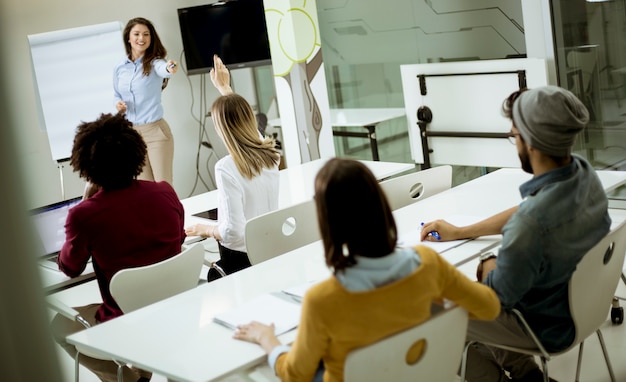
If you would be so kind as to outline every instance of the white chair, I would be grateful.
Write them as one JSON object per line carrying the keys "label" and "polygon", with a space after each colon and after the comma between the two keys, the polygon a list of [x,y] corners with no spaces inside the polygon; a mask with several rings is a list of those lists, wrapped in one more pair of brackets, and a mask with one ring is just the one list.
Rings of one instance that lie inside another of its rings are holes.
{"label": "white chair", "polygon": [[186,248],[179,254],[160,262],[144,266],[120,270],[112,277],[109,288],[111,294],[125,314],[134,310],[194,288],[199,284],[200,275],[204,261],[204,247],[202,243],[196,243]]}
{"label": "white chair", "polygon": [[[396,382],[411,381],[427,381],[450,382],[455,381],[464,346],[465,336],[468,323],[468,315],[466,310],[459,306],[455,306],[437,313],[428,320],[416,326],[364,347],[354,350],[349,353],[344,366],[344,378],[346,382],[367,381],[392,381]],[[422,347],[422,353],[415,359],[415,350]]]}
{"label": "white chair", "polygon": [[[110,283],[110,292],[124,313],[127,313],[193,288],[198,285],[204,258],[204,248],[202,243],[196,243],[184,249],[180,254],[155,264],[121,270],[114,275]],[[91,328],[90,324],[75,310],[51,294],[45,298],[50,308],[69,319],[80,323],[86,328]],[[106,356],[82,347],[76,346],[77,353],[75,359],[75,381],[79,381],[79,355],[83,354],[92,358],[109,360]],[[114,360],[118,366],[117,375],[118,381],[122,382],[122,368],[125,364]]]}
{"label": "white chair", "polygon": [[313,199],[293,206],[280,209],[255,217],[247,222],[245,228],[245,238],[248,257],[252,265],[256,264],[305,245],[321,239],[318,228],[316,207]]}
{"label": "white chair", "polygon": [[[620,279],[626,251],[626,221],[621,223],[598,243],[580,260],[569,282],[569,304],[576,331],[576,335],[573,342],[568,348],[558,352],[551,353],[546,350],[524,319],[522,313],[517,310],[513,310],[537,345],[536,349],[522,349],[499,344],[487,343],[487,345],[540,357],[544,373],[544,381],[548,382],[548,373],[547,362],[553,357],[566,352],[579,345],[579,350],[575,381],[579,380],[584,340],[594,332],[597,334],[611,380],[616,381],[601,332],[600,327],[606,320],[617,285]],[[464,381],[467,352],[467,346],[463,356],[461,375],[461,381]]]}
{"label": "white chair", "polygon": [[451,188],[452,180],[452,167],[449,165],[443,165],[411,173],[379,182],[381,187],[385,193],[390,204],[391,209],[395,210],[443,191]]}

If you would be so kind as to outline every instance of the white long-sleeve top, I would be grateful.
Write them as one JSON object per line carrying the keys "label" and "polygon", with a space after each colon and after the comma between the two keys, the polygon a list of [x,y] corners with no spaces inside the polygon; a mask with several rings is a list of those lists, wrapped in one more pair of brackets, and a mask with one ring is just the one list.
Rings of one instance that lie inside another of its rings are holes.
{"label": "white long-sleeve top", "polygon": [[271,169],[264,168],[260,174],[251,179],[245,178],[238,170],[232,157],[228,155],[218,161],[215,166],[215,176],[218,193],[218,228],[222,245],[229,249],[243,252],[247,252],[244,235],[246,222],[250,219],[278,208],[279,186],[279,174],[278,165]]}

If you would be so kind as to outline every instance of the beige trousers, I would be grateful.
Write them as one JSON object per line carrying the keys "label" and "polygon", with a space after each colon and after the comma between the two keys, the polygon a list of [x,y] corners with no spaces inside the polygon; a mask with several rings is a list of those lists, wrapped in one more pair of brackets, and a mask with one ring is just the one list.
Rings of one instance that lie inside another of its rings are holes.
{"label": "beige trousers", "polygon": [[172,133],[168,124],[163,118],[155,122],[143,125],[132,126],[143,138],[147,146],[147,156],[145,165],[142,172],[137,179],[145,180],[166,181],[173,186],[173,170],[174,142]]}
{"label": "beige trousers", "polygon": [[[83,325],[75,321],[69,319],[59,314],[53,318],[51,325],[51,330],[56,342],[74,359],[77,352],[75,346],[66,342],[66,337],[74,333],[81,331],[85,329]],[[92,358],[82,354],[80,354],[78,362],[93,372],[101,381],[108,382],[117,382],[117,364],[112,360]],[[96,312],[101,304],[91,304],[85,306],[73,308],[79,312],[81,316],[87,320],[91,326],[97,325],[98,323],[95,318]],[[135,382],[141,377],[150,378],[152,373],[135,368],[130,368],[124,365],[123,370],[123,380]]]}

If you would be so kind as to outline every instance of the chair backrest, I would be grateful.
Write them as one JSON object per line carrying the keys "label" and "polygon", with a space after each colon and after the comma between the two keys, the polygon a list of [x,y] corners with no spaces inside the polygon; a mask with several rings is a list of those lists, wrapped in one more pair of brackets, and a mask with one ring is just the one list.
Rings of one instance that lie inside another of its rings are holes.
{"label": "chair backrest", "polygon": [[579,50],[573,50],[567,53],[566,62],[568,67],[580,70],[582,83],[580,84],[581,88],[579,90],[576,82],[573,91],[577,92],[581,95],[591,91],[591,82],[594,76],[594,72],[596,68],[597,60],[597,52],[592,48],[584,48]]}
{"label": "chair backrest", "polygon": [[569,297],[570,309],[576,328],[576,338],[573,344],[578,344],[597,330],[606,319],[622,271],[626,250],[626,220],[614,228],[581,259],[569,282]]}
{"label": "chair backrest", "polygon": [[[392,381],[396,382],[411,381],[455,381],[463,352],[468,322],[468,315],[466,310],[459,306],[444,310],[434,315],[428,320],[416,326],[381,340],[373,344],[354,350],[349,353],[344,366],[344,378],[346,382],[365,381]],[[416,360],[412,359],[415,348],[423,345],[421,356]]]}
{"label": "chair backrest", "polygon": [[443,191],[451,188],[452,180],[452,167],[449,165],[443,165],[389,179],[381,182],[380,185],[385,193],[392,209],[395,210]]}
{"label": "chair backrest", "polygon": [[321,239],[318,228],[316,207],[313,199],[305,202],[270,212],[256,217],[247,221],[245,228],[245,238],[247,253],[252,265],[256,264],[305,245]]}
{"label": "chair backrest", "polygon": [[124,313],[127,313],[193,288],[198,285],[204,259],[204,246],[200,243],[194,243],[175,256],[154,264],[138,267],[125,269],[117,272],[112,278],[110,284],[110,290],[111,294]]}

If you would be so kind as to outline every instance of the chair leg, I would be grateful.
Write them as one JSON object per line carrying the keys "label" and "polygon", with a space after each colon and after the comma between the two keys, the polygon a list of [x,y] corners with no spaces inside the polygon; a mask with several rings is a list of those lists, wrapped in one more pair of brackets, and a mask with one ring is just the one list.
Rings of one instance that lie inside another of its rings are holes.
{"label": "chair leg", "polygon": [[113,361],[117,364],[117,381],[119,382],[123,382],[123,368],[125,365],[125,364],[116,360]]}
{"label": "chair leg", "polygon": [[75,382],[79,382],[79,359],[80,353],[78,352],[76,352],[75,357]]}
{"label": "chair leg", "polygon": [[216,263],[212,263],[211,267],[218,271],[219,274],[223,277],[227,276],[226,275],[225,271]]}
{"label": "chair leg", "polygon": [[599,328],[596,332],[602,349],[605,360],[609,373],[611,381],[614,382],[616,381],[613,371],[605,344],[603,337]]}
{"label": "chair leg", "polygon": [[465,382],[465,376],[467,363],[468,351],[469,347],[475,342],[473,341],[469,341],[465,346],[462,356],[461,365],[460,378],[459,382]]}
{"label": "chair leg", "polygon": [[549,382],[549,375],[547,362],[546,358],[542,356],[541,359],[542,364],[543,376],[544,382]]}
{"label": "chair leg", "polygon": [[576,372],[575,378],[575,382],[578,382],[580,377],[580,373],[581,367],[582,357],[584,346],[584,341],[582,341],[579,346],[579,350],[578,357]]}

